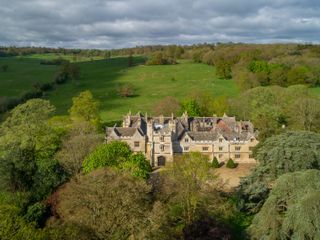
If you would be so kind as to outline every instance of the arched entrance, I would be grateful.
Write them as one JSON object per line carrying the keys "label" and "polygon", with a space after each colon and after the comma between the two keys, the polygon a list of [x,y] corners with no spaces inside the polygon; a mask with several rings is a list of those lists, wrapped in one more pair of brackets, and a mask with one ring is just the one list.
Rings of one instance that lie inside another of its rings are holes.
{"label": "arched entrance", "polygon": [[161,166],[165,166],[165,164],[166,158],[164,156],[160,156],[156,159],[159,161],[157,162],[158,164],[156,165]]}

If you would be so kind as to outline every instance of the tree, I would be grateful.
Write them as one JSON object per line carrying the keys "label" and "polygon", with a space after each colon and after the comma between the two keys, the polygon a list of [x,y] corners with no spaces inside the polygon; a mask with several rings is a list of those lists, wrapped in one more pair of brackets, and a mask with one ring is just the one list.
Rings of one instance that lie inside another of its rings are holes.
{"label": "tree", "polygon": [[301,171],[285,174],[278,178],[267,200],[258,214],[254,218],[249,230],[253,239],[318,239],[320,236],[320,185],[319,181],[320,177],[320,170],[308,170],[306,171]]}
{"label": "tree", "polygon": [[307,96],[302,96],[295,101],[289,109],[290,119],[291,123],[295,129],[303,130],[308,131],[319,131],[320,127],[320,100]]}
{"label": "tree", "polygon": [[292,85],[297,84],[302,84],[307,83],[311,73],[310,69],[308,67],[304,66],[297,65],[290,69],[287,74],[287,78],[288,84]]}
{"label": "tree", "polygon": [[13,191],[33,191],[35,199],[39,199],[50,192],[51,190],[62,182],[64,174],[60,166],[52,157],[59,145],[59,136],[47,122],[49,117],[55,109],[47,100],[36,99],[32,99],[23,104],[19,105],[11,111],[9,116],[3,123],[0,128],[0,159],[1,183],[3,188]]}
{"label": "tree", "polygon": [[110,169],[101,169],[92,172],[86,175],[80,175],[74,179],[69,183],[60,191],[59,196],[58,215],[66,222],[75,223],[80,226],[85,227],[89,229],[93,229],[100,239],[126,239],[130,238],[135,239],[145,227],[145,218],[151,207],[150,202],[150,196],[151,188],[146,184],[144,180],[136,178],[127,173],[114,171]]}
{"label": "tree", "polygon": [[73,103],[72,107],[69,110],[70,115],[72,119],[78,119],[91,122],[96,124],[100,122],[99,111],[100,103],[98,100],[94,99],[92,94],[89,90],[82,92],[76,97],[72,98]]}
{"label": "tree", "polygon": [[35,228],[34,224],[30,223],[27,223],[24,219],[20,214],[20,209],[14,206],[10,205],[0,205],[0,239],[5,240],[11,240],[30,239],[39,240],[44,239],[44,237],[43,233],[39,230]]}
{"label": "tree", "polygon": [[134,88],[132,84],[124,84],[126,85],[122,85],[117,88],[117,90],[118,94],[122,97],[132,97],[134,94]]}
{"label": "tree", "polygon": [[119,169],[120,168],[126,170],[132,173],[132,175],[138,177],[146,179],[149,177],[150,172],[152,172],[152,168],[149,162],[143,153],[138,153],[136,154],[132,154],[127,161],[120,163]]}
{"label": "tree", "polygon": [[256,168],[252,171],[250,175],[242,179],[240,185],[239,192],[241,200],[241,206],[246,209],[252,212],[257,212],[260,208],[268,196],[269,190],[277,178],[283,174],[296,171],[310,169],[320,169],[320,152],[318,149],[318,145],[320,141],[320,134],[309,132],[288,132],[283,134],[271,137],[264,142],[258,144],[255,149],[254,156],[259,163]]}
{"label": "tree", "polygon": [[215,157],[214,157],[211,163],[212,168],[219,168],[220,167],[220,163],[219,163],[217,158]]}
{"label": "tree", "polygon": [[112,166],[118,166],[129,159],[132,153],[128,144],[123,142],[117,141],[113,141],[107,144],[102,144],[95,149],[89,156],[87,156],[83,162],[83,170],[86,174],[98,168]]}
{"label": "tree", "polygon": [[175,115],[177,115],[180,109],[180,104],[174,97],[168,96],[167,96],[155,104],[155,106],[153,112],[156,116],[157,115],[171,116],[172,112]]}
{"label": "tree", "polygon": [[232,169],[237,167],[236,163],[230,158],[227,162],[226,166],[227,168],[231,168]]}
{"label": "tree", "polygon": [[203,213],[210,209],[210,206],[216,204],[216,209],[219,209],[218,204],[221,199],[218,193],[219,185],[216,176],[211,171],[211,165],[207,156],[202,155],[200,152],[190,152],[174,160],[172,168],[165,171],[160,176],[163,178],[159,181],[160,185],[155,187],[155,188],[158,193],[158,197],[164,201],[168,201],[170,208],[172,221],[177,222],[183,226],[187,226],[191,224],[201,217]]}
{"label": "tree", "polygon": [[187,112],[189,115],[190,116],[200,116],[201,114],[201,110],[199,105],[195,99],[187,99],[181,102],[181,110],[180,110],[183,114],[183,112]]}
{"label": "tree", "polygon": [[55,156],[56,158],[68,173],[71,176],[81,172],[82,167],[82,162],[97,146],[103,142],[103,137],[96,133],[96,131],[92,125],[88,123],[84,122],[77,122],[70,131],[67,136],[64,140],[60,149]]}

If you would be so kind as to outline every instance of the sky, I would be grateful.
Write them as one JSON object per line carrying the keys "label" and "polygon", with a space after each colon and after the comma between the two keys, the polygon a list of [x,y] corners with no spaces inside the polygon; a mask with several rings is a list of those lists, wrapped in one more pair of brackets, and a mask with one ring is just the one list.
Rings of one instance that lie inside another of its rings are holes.
{"label": "sky", "polygon": [[133,47],[139,45],[166,44],[185,44],[227,42],[267,43],[280,42],[320,43],[320,0],[0,0],[0,45],[60,47],[73,48],[93,48],[104,49],[128,47]]}

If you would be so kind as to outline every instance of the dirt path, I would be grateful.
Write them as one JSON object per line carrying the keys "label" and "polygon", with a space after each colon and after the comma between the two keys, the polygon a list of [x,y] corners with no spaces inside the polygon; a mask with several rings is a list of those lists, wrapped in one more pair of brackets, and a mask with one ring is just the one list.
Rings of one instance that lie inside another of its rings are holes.
{"label": "dirt path", "polygon": [[243,164],[245,163],[237,165],[237,168],[233,169],[225,168],[227,167],[223,166],[215,170],[216,172],[222,180],[225,185],[225,189],[229,191],[238,186],[240,182],[240,177],[242,177],[247,176],[256,165],[257,164]]}

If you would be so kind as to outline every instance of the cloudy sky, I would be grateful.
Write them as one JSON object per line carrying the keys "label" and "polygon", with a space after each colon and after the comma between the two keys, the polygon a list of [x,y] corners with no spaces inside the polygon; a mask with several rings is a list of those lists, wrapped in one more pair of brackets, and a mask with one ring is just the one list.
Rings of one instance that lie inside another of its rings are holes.
{"label": "cloudy sky", "polygon": [[0,0],[0,45],[33,46],[41,46],[79,48],[116,48],[150,44],[188,44],[208,42],[255,42],[259,43],[280,42],[307,42],[320,43],[320,0]]}

